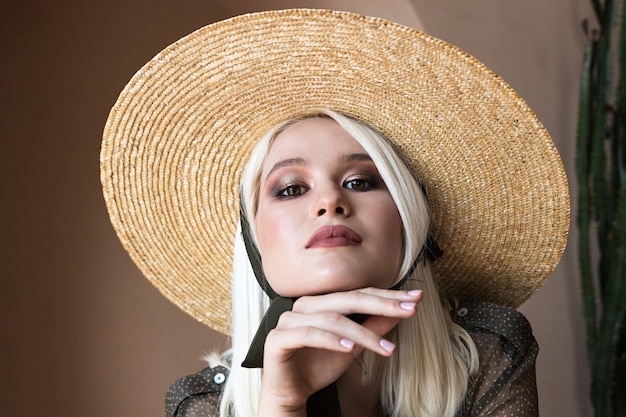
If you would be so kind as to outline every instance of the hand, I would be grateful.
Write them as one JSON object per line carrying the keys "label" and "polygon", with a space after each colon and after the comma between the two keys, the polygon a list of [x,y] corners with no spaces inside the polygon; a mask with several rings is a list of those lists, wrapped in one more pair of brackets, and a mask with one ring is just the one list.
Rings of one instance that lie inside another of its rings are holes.
{"label": "hand", "polygon": [[[367,349],[384,356],[391,356],[396,346],[382,337],[396,326],[399,321],[416,314],[416,306],[422,297],[421,291],[402,291],[368,288],[317,296],[300,297],[294,304],[292,311],[283,313],[276,328],[267,335],[264,351],[264,364],[259,416],[306,416],[306,400],[315,392],[334,382],[343,374],[362,351]],[[345,316],[356,313],[366,314],[371,316],[360,325]]]}

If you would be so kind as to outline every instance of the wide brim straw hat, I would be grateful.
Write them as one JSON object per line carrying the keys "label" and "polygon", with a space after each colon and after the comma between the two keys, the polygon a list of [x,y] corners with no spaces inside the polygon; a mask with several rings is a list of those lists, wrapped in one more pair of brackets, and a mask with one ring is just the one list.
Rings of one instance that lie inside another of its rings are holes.
{"label": "wide brim straw hat", "polygon": [[101,153],[101,179],[110,218],[120,240],[142,272],[163,295],[194,318],[220,332],[229,334],[233,245],[239,214],[238,188],[242,170],[257,140],[276,123],[321,109],[330,109],[361,120],[384,134],[409,160],[426,189],[433,220],[432,234],[445,253],[434,265],[444,295],[475,299],[516,307],[529,298],[545,281],[560,260],[566,244],[569,227],[569,192],[562,162],[549,134],[528,106],[505,81],[472,56],[447,43],[419,31],[381,19],[327,10],[298,9],[247,14],[205,26],[164,49],[134,75],[112,108],[105,127]]}

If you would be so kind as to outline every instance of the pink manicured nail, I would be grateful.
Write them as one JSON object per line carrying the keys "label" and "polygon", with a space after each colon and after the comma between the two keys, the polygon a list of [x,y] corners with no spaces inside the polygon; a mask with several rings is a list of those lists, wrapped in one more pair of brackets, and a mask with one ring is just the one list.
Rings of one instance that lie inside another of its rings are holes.
{"label": "pink manicured nail", "polygon": [[393,343],[385,339],[381,339],[379,343],[381,347],[385,350],[389,352],[393,352],[395,349],[396,345]]}
{"label": "pink manicured nail", "polygon": [[408,295],[413,296],[419,296],[422,292],[422,290],[410,290],[409,292],[408,290]]}
{"label": "pink manicured nail", "polygon": [[352,349],[354,346],[355,342],[348,339],[342,339],[344,338],[340,339],[340,343],[344,348],[348,349]]}
{"label": "pink manicured nail", "polygon": [[401,302],[400,305],[401,308],[405,310],[409,310],[411,311],[415,309],[416,303],[414,302]]}

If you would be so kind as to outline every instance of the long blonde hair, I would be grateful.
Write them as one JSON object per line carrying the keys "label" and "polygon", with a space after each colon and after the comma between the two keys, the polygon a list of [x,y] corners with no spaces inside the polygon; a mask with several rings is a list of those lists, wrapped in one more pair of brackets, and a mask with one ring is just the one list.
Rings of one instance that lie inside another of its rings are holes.
{"label": "long blonde hair", "polygon": [[[380,389],[381,403],[386,415],[397,417],[438,416],[453,417],[463,401],[470,376],[478,367],[478,356],[474,343],[467,332],[451,321],[448,303],[440,299],[429,261],[419,262],[403,288],[424,290],[424,298],[420,304],[418,314],[401,322],[387,337],[395,341],[399,347],[394,357],[383,359],[367,351],[363,356],[363,384],[376,384]],[[236,237],[233,276],[233,298],[232,348],[226,355],[230,364],[230,375],[222,395],[220,417],[234,416],[245,417],[256,415],[261,384],[261,370],[251,370],[240,367],[269,302],[268,298],[257,284],[240,233]],[[413,172],[388,140],[378,132],[363,123],[338,113],[327,110],[323,110],[309,117],[326,117],[335,121],[360,144],[373,160],[395,203],[402,219],[404,236],[404,257],[397,281],[407,273],[422,250],[429,228],[428,206],[423,192]],[[275,137],[288,126],[302,119],[296,119],[279,124],[261,138],[254,150],[243,174],[241,187],[242,203],[254,236],[254,220],[257,206],[261,169]]]}

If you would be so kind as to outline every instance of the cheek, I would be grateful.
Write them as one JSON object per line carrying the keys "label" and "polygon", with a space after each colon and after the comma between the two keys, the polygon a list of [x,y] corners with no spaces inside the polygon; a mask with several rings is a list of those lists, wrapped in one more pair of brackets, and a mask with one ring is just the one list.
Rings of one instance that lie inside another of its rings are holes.
{"label": "cheek", "polygon": [[389,196],[389,199],[385,199],[383,203],[379,205],[379,210],[378,208],[377,213],[373,214],[375,218],[380,219],[380,223],[382,228],[384,228],[388,231],[397,231],[402,229],[402,221],[399,213],[397,208]]}
{"label": "cheek", "polygon": [[289,239],[293,240],[295,227],[293,219],[292,219],[280,210],[274,210],[262,211],[260,208],[256,218],[256,230],[258,241],[259,250],[263,260],[264,268],[266,263],[273,262],[277,256],[281,257],[285,250],[294,244]]}
{"label": "cheek", "polygon": [[290,223],[290,219],[272,210],[271,214],[265,213],[258,213],[256,221],[256,228],[258,243],[258,248],[261,256],[263,269],[266,278],[272,288],[281,295],[285,291],[284,285],[287,282],[284,276],[284,271],[293,271],[293,267],[290,263],[293,259],[295,255],[290,250],[296,245],[293,236],[293,227]]}
{"label": "cheek", "polygon": [[401,218],[396,206],[393,203],[385,208],[381,214],[380,212],[378,218],[382,220],[380,224],[382,236],[386,236],[388,248],[391,252],[396,252],[401,260],[404,254],[403,247],[404,249],[403,236],[403,226]]}
{"label": "cheek", "polygon": [[256,230],[258,241],[259,250],[263,256],[266,252],[271,251],[273,245],[278,244],[277,239],[274,238],[281,228],[280,218],[264,215],[258,215],[256,222]]}

